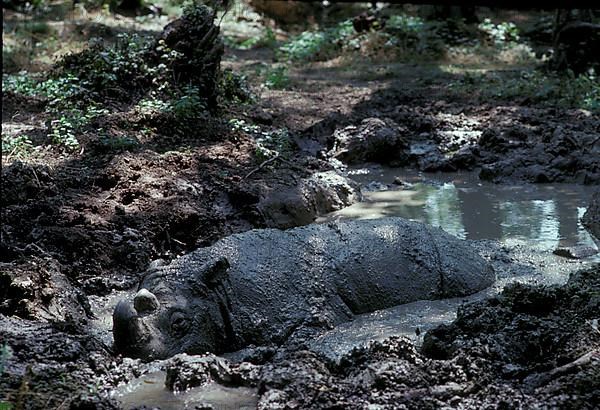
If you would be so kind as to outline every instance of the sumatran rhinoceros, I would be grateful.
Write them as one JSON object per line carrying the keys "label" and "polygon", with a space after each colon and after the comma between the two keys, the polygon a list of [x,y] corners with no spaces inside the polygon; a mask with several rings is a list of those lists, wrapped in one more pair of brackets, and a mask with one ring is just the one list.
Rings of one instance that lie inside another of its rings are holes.
{"label": "sumatran rhinoceros", "polygon": [[121,300],[112,314],[115,349],[123,354],[148,360],[168,357],[183,352],[194,354],[209,352],[220,353],[237,350],[248,345],[281,344],[302,326],[335,325],[352,319],[355,315],[422,299],[446,298],[471,294],[490,286],[495,278],[492,267],[466,243],[438,229],[400,218],[316,224],[282,231],[275,229],[254,230],[224,238],[210,247],[198,249],[166,266],[155,268],[148,272],[132,302]]}

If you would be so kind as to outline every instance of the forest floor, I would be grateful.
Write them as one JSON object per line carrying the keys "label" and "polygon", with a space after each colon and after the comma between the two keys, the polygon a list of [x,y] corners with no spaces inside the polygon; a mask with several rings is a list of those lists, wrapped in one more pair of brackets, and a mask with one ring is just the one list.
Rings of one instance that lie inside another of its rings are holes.
{"label": "forest floor", "polygon": [[[78,131],[76,148],[58,145],[47,132],[53,119],[48,99],[16,88],[2,90],[2,233],[0,275],[0,391],[0,399],[20,408],[110,408],[112,401],[100,399],[107,391],[141,373],[146,365],[114,355],[105,329],[93,329],[103,305],[136,286],[151,260],[174,258],[233,233],[270,226],[287,227],[306,222],[284,217],[289,208],[275,214],[263,204],[276,192],[285,192],[316,172],[343,169],[336,151],[337,135],[374,132],[362,121],[377,118],[382,128],[400,129],[400,154],[380,162],[430,172],[468,169],[480,172],[480,177],[500,183],[566,182],[595,185],[600,184],[600,106],[597,80],[586,76],[564,80],[532,70],[535,57],[509,57],[521,48],[502,49],[500,59],[484,53],[476,59],[459,53],[434,61],[391,59],[374,34],[361,39],[361,51],[369,44],[367,56],[340,49],[318,58],[304,56],[283,65],[273,42],[287,33],[267,30],[248,17],[238,19],[265,34],[265,44],[246,47],[229,20],[222,27],[228,45],[221,66],[243,75],[253,97],[249,103],[223,99],[219,114],[185,126],[132,104],[112,107]],[[313,408],[364,408],[369,405],[420,407],[514,408],[533,407],[590,408],[600,400],[598,309],[598,280],[580,275],[569,288],[510,290],[504,297],[466,310],[445,334],[432,333],[428,353],[394,340],[352,354],[341,367],[329,367],[310,355],[263,366],[261,376],[250,384],[260,386],[262,408],[293,408],[302,402]],[[55,29],[74,33],[71,52],[79,50],[90,37],[114,38],[121,32],[159,33],[164,21],[151,24],[133,18],[105,16],[103,23],[83,19]],[[15,58],[4,74],[24,69],[43,72],[49,69],[48,59],[61,48],[49,43],[43,59],[29,66]],[[5,13],[4,34],[15,34],[22,15]],[[521,343],[508,331],[514,327],[531,337],[516,351],[508,346]],[[466,316],[479,318],[480,327],[464,323]],[[539,300],[552,301],[553,309],[541,308]],[[313,207],[307,211],[314,218],[323,211]],[[285,379],[288,372],[299,375],[294,382]],[[544,350],[528,356],[536,345]]]}

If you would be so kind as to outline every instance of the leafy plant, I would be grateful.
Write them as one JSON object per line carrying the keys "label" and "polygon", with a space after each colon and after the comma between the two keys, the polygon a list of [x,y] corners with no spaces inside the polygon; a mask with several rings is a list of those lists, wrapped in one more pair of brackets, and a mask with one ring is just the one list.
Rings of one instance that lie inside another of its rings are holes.
{"label": "leafy plant", "polygon": [[265,77],[264,85],[268,88],[273,89],[283,89],[288,86],[289,82],[288,70],[286,66],[281,65],[267,69]]}
{"label": "leafy plant", "polygon": [[504,22],[497,24],[492,23],[490,19],[486,18],[478,27],[482,32],[486,34],[488,40],[490,40],[495,46],[502,46],[516,42],[520,39],[519,31],[515,24],[511,22]]}
{"label": "leafy plant", "polygon": [[139,141],[134,137],[129,136],[125,135],[121,136],[112,136],[102,135],[99,139],[99,143],[101,147],[108,151],[131,151],[138,147],[139,147]]}
{"label": "leafy plant", "polygon": [[29,136],[23,134],[15,136],[9,136],[2,134],[2,154],[12,158],[21,159],[25,158],[29,155],[33,148],[32,142]]}
{"label": "leafy plant", "polygon": [[254,98],[252,91],[250,89],[246,76],[237,74],[230,69],[225,69],[222,73],[219,86],[221,95],[223,96],[226,101],[231,101],[237,103],[244,103],[251,102]]}
{"label": "leafy plant", "polygon": [[340,50],[343,46],[344,41],[351,37],[355,32],[351,20],[346,20],[329,29],[314,32],[308,31],[303,32],[290,40],[279,48],[279,55],[285,59],[297,61],[300,60],[313,60],[325,57],[333,51]]}
{"label": "leafy plant", "polygon": [[198,88],[193,86],[185,86],[181,95],[173,100],[170,105],[170,111],[179,119],[189,119],[198,117],[206,111],[206,107],[204,99],[201,98]]}
{"label": "leafy plant", "polygon": [[260,162],[275,156],[289,157],[293,150],[294,145],[288,130],[284,128],[270,132],[265,132],[255,140],[257,145],[255,152],[255,156]]}

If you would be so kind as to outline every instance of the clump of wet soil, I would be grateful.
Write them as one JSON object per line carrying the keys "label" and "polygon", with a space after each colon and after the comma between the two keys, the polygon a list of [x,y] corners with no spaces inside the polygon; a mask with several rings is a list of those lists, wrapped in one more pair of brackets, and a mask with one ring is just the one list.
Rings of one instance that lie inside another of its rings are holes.
{"label": "clump of wet soil", "polygon": [[[499,101],[494,104],[483,102],[476,104],[453,97],[444,92],[423,90],[421,95],[400,85],[393,85],[386,90],[374,94],[371,100],[356,105],[349,115],[332,114],[304,131],[305,137],[317,141],[327,148],[319,154],[326,158],[334,158],[350,164],[365,160],[396,166],[411,166],[426,172],[451,172],[461,170],[479,170],[480,179],[503,183],[524,182],[542,183],[553,182],[571,182],[594,185],[600,184],[600,139],[598,135],[599,120],[597,116],[582,110],[553,109],[524,105],[516,106]],[[366,125],[375,121],[386,121],[374,131]]]}

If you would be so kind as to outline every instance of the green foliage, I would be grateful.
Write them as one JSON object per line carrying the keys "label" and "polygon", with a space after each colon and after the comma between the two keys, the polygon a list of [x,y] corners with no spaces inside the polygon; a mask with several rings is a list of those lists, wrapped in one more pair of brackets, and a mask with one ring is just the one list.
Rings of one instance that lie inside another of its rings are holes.
{"label": "green foliage", "polygon": [[129,136],[125,135],[119,136],[109,136],[102,133],[98,141],[100,146],[105,150],[110,152],[119,151],[132,151],[139,147],[139,141],[134,137]]}
{"label": "green foliage", "polygon": [[71,76],[79,79],[82,86],[91,91],[98,93],[102,93],[116,86],[123,86],[128,89],[147,84],[150,78],[156,73],[157,67],[152,67],[147,64],[145,58],[149,46],[137,35],[119,34],[116,44],[111,47],[105,46],[100,39],[90,39],[90,47],[82,52],[66,56],[59,65],[61,69],[57,77]]}
{"label": "green foliage", "polygon": [[0,401],[0,410],[9,410],[13,409],[13,405],[12,404],[8,402]]}
{"label": "green foliage", "polygon": [[205,101],[201,96],[198,88],[194,86],[186,86],[179,90],[170,90],[169,95],[165,94],[164,97],[168,97],[168,99],[159,98],[155,92],[151,92],[147,97],[139,101],[137,105],[137,110],[142,114],[148,115],[157,114],[166,114],[175,116],[177,120],[188,120],[198,118],[205,115],[207,109]]}
{"label": "green foliage", "polygon": [[75,136],[93,120],[101,115],[107,114],[108,110],[101,108],[95,104],[85,101],[88,91],[80,80],[72,74],[67,74],[63,77],[51,78],[41,81],[25,72],[14,75],[3,75],[3,89],[29,96],[41,97],[47,99],[46,113],[55,118],[50,121],[49,134],[52,143],[59,145],[71,150],[78,148],[80,144]]}
{"label": "green foliage", "polygon": [[9,345],[8,345],[5,341],[0,349],[0,376],[3,375],[4,371],[7,361],[11,358],[12,354],[12,350]]}
{"label": "green foliage", "polygon": [[27,158],[33,149],[33,146],[30,137],[24,134],[15,136],[9,136],[2,134],[2,154],[16,159],[23,159]]}
{"label": "green foliage", "polygon": [[64,108],[69,100],[86,92],[85,88],[80,85],[80,80],[76,77],[72,75],[56,78],[50,78],[42,81],[41,79],[24,71],[14,75],[8,74],[3,74],[2,89],[28,96],[41,97],[47,99],[51,107]]}
{"label": "green foliage", "polygon": [[247,103],[253,101],[254,97],[250,89],[246,76],[234,73],[232,69],[225,69],[222,73],[219,86],[221,96],[227,101],[238,103]]}
{"label": "green foliage", "polygon": [[206,110],[206,105],[203,99],[202,99],[198,88],[193,86],[186,86],[181,94],[170,103],[170,111],[177,118],[181,120],[196,118],[202,115]]}
{"label": "green foliage", "polygon": [[510,22],[504,22],[497,24],[492,23],[490,19],[486,18],[478,27],[486,36],[488,41],[490,41],[496,46],[503,46],[517,42],[520,38],[518,29],[514,23]]}
{"label": "green foliage", "polygon": [[265,79],[264,84],[267,88],[272,89],[284,89],[289,85],[289,81],[288,70],[286,66],[281,65],[281,66],[270,67],[266,70],[265,75]]}
{"label": "green foliage", "polygon": [[157,97],[152,91],[149,96],[139,101],[137,105],[137,109],[143,114],[148,114],[164,112],[169,112],[171,107],[169,102]]}
{"label": "green foliage", "polygon": [[59,145],[63,146],[68,149],[73,150],[79,148],[79,143],[75,135],[76,131],[76,128],[74,124],[69,118],[70,117],[62,116],[58,119],[52,120],[50,124],[50,129],[51,131],[49,135],[53,143]]}
{"label": "green foliage", "polygon": [[243,119],[232,118],[232,119],[228,120],[232,130],[237,131],[242,131],[246,133],[251,134],[257,135],[261,133],[259,126],[254,124],[249,124]]}
{"label": "green foliage", "polygon": [[284,128],[280,129],[265,131],[261,130],[261,127],[255,124],[249,124],[243,119],[238,119],[234,118],[229,120],[232,130],[242,131],[253,136],[256,143],[255,155],[258,161],[263,161],[278,155],[284,158],[289,157],[293,151],[295,146],[288,130]]}
{"label": "green foliage", "polygon": [[332,52],[340,50],[344,44],[355,32],[351,20],[346,20],[329,29],[314,32],[306,31],[296,36],[279,48],[279,56],[285,59],[296,61],[305,60],[315,60],[328,57]]}
{"label": "green foliage", "polygon": [[77,108],[67,105],[59,104],[60,108],[54,107],[49,111],[58,118],[50,121],[50,138],[53,143],[64,147],[70,150],[74,150],[80,147],[76,135],[89,125],[90,122],[101,115],[107,114],[108,110],[100,108],[92,104],[82,109]]}
{"label": "green foliage", "polygon": [[593,71],[576,77],[571,71],[566,75],[551,73],[545,74],[539,71],[522,71],[518,76],[510,78],[503,77],[497,74],[491,75],[466,73],[461,80],[449,84],[452,89],[469,94],[479,93],[481,97],[488,99],[519,99],[526,98],[531,102],[546,106],[557,106],[565,108],[579,108],[588,110],[596,113],[600,112],[600,81]]}
{"label": "green foliage", "polygon": [[410,16],[402,14],[390,16],[385,26],[386,30],[396,32],[407,34],[417,34],[426,28],[426,23],[422,18],[418,17]]}
{"label": "green foliage", "polygon": [[436,55],[440,54],[440,50],[444,48],[442,31],[446,28],[435,23],[426,22],[421,18],[402,14],[391,16],[386,23],[384,30],[378,35],[387,37],[386,46],[396,49],[404,55],[408,54],[423,55],[426,53]]}
{"label": "green foliage", "polygon": [[280,156],[287,159],[291,154],[293,152],[294,144],[287,129],[280,129],[270,132],[263,132],[256,140],[257,146],[255,152],[255,157],[261,162],[275,156]]}

